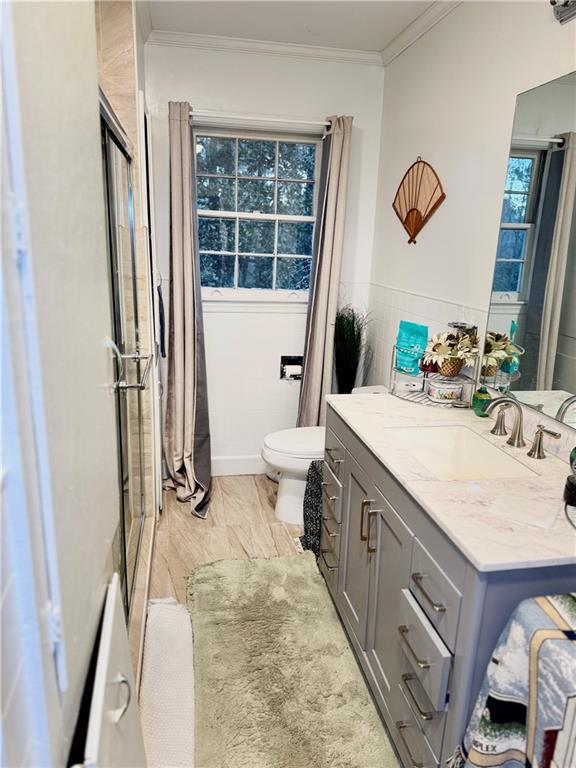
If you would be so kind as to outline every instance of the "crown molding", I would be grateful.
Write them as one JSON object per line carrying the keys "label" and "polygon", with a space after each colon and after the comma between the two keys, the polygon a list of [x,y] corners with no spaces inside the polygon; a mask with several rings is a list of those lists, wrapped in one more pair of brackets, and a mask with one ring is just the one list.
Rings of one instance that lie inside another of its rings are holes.
{"label": "crown molding", "polygon": [[366,51],[263,41],[257,40],[156,30],[152,30],[147,40],[148,45],[180,47],[204,50],[235,52],[249,54],[265,55],[324,61],[382,67],[383,63],[380,52],[374,51]]}
{"label": "crown molding", "polygon": [[137,21],[142,37],[144,43],[146,43],[152,31],[152,24],[150,7],[148,0],[138,0],[138,2],[133,3]]}
{"label": "crown molding", "polygon": [[383,65],[386,66],[399,56],[410,47],[419,39],[461,4],[464,0],[435,0],[437,1],[412,22],[401,32],[394,39],[381,53]]}

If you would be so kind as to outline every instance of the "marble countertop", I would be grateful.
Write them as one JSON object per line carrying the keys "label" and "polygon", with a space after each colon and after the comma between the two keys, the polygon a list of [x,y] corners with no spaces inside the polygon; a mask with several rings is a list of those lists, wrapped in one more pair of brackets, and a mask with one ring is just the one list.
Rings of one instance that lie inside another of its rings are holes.
{"label": "marble countertop", "polygon": [[[492,418],[479,418],[470,410],[431,407],[402,400],[392,395],[381,394],[328,395],[328,403],[378,459],[396,478],[472,564],[480,571],[493,571],[576,563],[576,530],[566,521],[562,496],[566,477],[570,472],[567,456],[565,461],[550,455],[544,460],[531,459],[526,455],[533,434],[525,434],[527,448],[514,448],[506,444],[506,438],[490,435],[494,422]],[[534,475],[518,479],[440,480],[408,451],[395,445],[393,429],[400,427],[430,427],[435,426],[465,426],[530,469]],[[576,523],[576,509],[572,516]]]}

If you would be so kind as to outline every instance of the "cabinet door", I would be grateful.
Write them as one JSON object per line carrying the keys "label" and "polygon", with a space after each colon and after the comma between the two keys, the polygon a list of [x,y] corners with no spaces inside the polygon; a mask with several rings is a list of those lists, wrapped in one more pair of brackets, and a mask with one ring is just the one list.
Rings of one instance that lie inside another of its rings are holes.
{"label": "cabinet door", "polygon": [[340,550],[341,556],[340,606],[360,648],[365,649],[368,609],[368,599],[371,557],[367,545],[368,541],[367,530],[369,512],[375,498],[375,488],[364,471],[352,457],[348,454],[346,477],[346,500],[344,512],[342,541]]}
{"label": "cabinet door", "polygon": [[90,710],[85,748],[84,768],[127,768],[131,766],[146,767],[146,760],[136,691],[132,673],[130,652],[120,592],[119,575],[114,574],[107,592]]}
{"label": "cabinet door", "polygon": [[369,518],[369,548],[375,551],[372,563],[369,621],[367,648],[368,659],[384,699],[396,694],[400,677],[402,656],[398,633],[398,618],[403,587],[409,586],[413,534],[383,495],[376,488],[375,499]]}

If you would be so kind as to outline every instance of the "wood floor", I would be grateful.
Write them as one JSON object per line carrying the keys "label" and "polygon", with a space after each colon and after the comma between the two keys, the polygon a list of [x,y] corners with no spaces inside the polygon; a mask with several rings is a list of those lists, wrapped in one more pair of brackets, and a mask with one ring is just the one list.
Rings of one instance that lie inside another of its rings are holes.
{"label": "wood floor", "polygon": [[212,495],[206,520],[191,515],[189,506],[177,501],[174,492],[165,492],[163,511],[156,531],[149,598],[172,597],[185,604],[187,578],[194,569],[200,565],[222,559],[270,558],[298,554],[298,549],[294,539],[302,532],[300,528],[277,521],[274,512],[277,485],[263,475],[224,476],[213,478]]}

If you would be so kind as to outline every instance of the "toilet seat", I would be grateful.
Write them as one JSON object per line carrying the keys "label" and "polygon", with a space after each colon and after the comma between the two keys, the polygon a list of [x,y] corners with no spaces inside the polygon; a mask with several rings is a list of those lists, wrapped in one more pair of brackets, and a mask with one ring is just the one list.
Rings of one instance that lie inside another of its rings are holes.
{"label": "toilet seat", "polygon": [[302,427],[291,429],[283,430],[267,435],[264,439],[264,447],[273,453],[292,457],[305,459],[309,461],[324,458],[325,432],[324,427]]}

